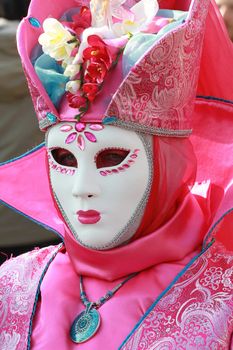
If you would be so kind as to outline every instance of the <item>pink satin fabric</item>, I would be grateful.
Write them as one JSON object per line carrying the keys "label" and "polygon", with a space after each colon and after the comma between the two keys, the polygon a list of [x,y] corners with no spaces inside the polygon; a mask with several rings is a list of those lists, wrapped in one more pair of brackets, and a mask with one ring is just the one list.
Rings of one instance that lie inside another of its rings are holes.
{"label": "pink satin fabric", "polygon": [[172,281],[181,270],[199,250],[206,227],[203,213],[194,195],[189,194],[174,216],[162,227],[150,235],[141,238],[122,247],[107,251],[93,251],[80,246],[67,231],[65,237],[66,251],[59,253],[50,267],[42,283],[40,301],[37,307],[32,336],[32,350],[48,349],[56,345],[60,350],[73,349],[77,347],[69,338],[69,329],[75,317],[84,309],[79,296],[79,275],[83,274],[85,289],[90,300],[97,300],[121,281],[129,274],[136,271],[141,271],[138,275],[121,288],[113,298],[100,308],[102,323],[100,330],[92,339],[82,345],[82,349],[101,349],[105,343],[109,350],[117,349],[156,298]]}
{"label": "pink satin fabric", "polygon": [[[80,347],[83,350],[103,349],[116,350],[124,340],[156,298],[167,286],[175,276],[189,261],[194,254],[194,252],[178,262],[160,264],[159,266],[150,268],[142,272],[122,287],[113,298],[100,308],[101,320],[101,326],[97,334],[87,342],[80,345],[74,344],[69,338],[69,332],[71,324],[77,315],[85,309],[80,301],[79,292],[79,279],[76,271],[71,264],[67,253],[59,253],[46,275],[41,290],[41,299],[38,305],[34,322],[32,337],[32,350],[58,349],[61,350],[75,350]],[[85,289],[90,300],[97,300],[123,279],[108,282],[102,279],[84,277],[84,281]]]}
{"label": "pink satin fabric", "polygon": [[[100,308],[101,322],[101,328],[94,337],[81,345],[83,350],[100,349],[106,344],[108,350],[114,350],[119,347],[151,305],[181,271],[200,250],[200,244],[203,238],[203,233],[207,231],[204,219],[205,214],[199,205],[199,201],[190,193],[173,218],[165,225],[149,236],[143,237],[123,247],[104,252],[96,251],[89,251],[77,243],[67,231],[65,237],[66,250],[59,253],[49,268],[42,283],[40,297],[33,323],[32,342],[32,350],[40,350],[49,349],[54,346],[60,350],[74,349],[78,347],[69,338],[70,327],[75,317],[84,310],[79,294],[79,274],[84,275],[84,284],[89,300],[96,301],[119,283],[128,274],[135,271],[141,271],[138,275],[128,282],[117,292],[115,296]],[[232,223],[232,218],[225,223],[226,227],[221,227],[221,232],[228,233]],[[203,193],[212,191],[203,188]]]}
{"label": "pink satin fabric", "polygon": [[154,173],[151,191],[145,211],[140,225],[132,239],[132,240],[136,240],[140,237],[148,235],[153,232],[170,218],[171,218],[178,208],[195,181],[197,162],[192,145],[188,138],[176,138],[156,137],[153,138],[153,165]]}
{"label": "pink satin fabric", "polygon": [[0,177],[0,181],[1,185],[0,190],[1,191],[0,200],[11,206],[22,214],[25,215],[43,225],[48,229],[54,230],[63,236],[65,231],[63,222],[55,206],[53,198],[51,194],[47,168],[47,155],[45,147],[42,147],[37,150],[17,159],[13,162],[11,161],[1,166]]}
{"label": "pink satin fabric", "polygon": [[92,277],[113,281],[119,278],[123,278],[133,272],[138,272],[158,264],[165,262],[177,261],[183,259],[187,254],[200,247],[202,240],[207,229],[205,218],[205,214],[200,207],[194,195],[190,194],[186,198],[174,216],[164,225],[151,234],[142,237],[124,246],[105,251],[90,250],[78,244],[70,233],[66,230],[65,240],[65,244],[72,263],[76,271],[80,274]]}

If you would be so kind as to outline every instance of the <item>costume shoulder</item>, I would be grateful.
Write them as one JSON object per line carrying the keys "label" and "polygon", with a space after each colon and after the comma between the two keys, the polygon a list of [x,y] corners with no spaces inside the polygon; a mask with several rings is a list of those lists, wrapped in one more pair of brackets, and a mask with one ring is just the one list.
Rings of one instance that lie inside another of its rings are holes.
{"label": "costume shoulder", "polygon": [[180,349],[210,349],[214,347],[219,350],[232,349],[231,345],[233,330],[233,325],[232,321],[233,317],[233,266],[232,268],[233,257],[232,252],[227,250],[222,243],[213,241],[209,246],[193,259],[181,273],[176,282],[171,284],[164,295],[157,299],[126,339],[120,348],[121,350],[148,349]]}
{"label": "costume shoulder", "polygon": [[26,349],[29,335],[31,330],[31,323],[34,310],[34,304],[39,293],[40,287],[43,277],[52,261],[62,246],[51,246],[41,249],[37,249],[8,260],[0,267],[0,298],[1,302],[0,315],[0,349]]}

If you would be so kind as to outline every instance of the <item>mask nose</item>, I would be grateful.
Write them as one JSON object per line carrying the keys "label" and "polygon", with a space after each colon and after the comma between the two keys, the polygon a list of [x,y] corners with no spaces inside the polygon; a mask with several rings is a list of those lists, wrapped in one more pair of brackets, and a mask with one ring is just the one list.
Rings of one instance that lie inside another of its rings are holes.
{"label": "mask nose", "polygon": [[96,197],[100,195],[100,187],[98,183],[98,179],[97,178],[98,174],[93,174],[93,172],[89,171],[82,171],[82,173],[79,169],[76,175],[75,181],[73,185],[72,192],[72,194],[74,197],[86,199]]}

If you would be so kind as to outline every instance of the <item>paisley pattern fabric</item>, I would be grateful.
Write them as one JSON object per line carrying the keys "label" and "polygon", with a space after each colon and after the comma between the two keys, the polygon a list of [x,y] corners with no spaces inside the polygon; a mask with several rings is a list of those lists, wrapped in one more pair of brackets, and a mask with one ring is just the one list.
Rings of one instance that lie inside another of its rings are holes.
{"label": "paisley pattern fabric", "polygon": [[52,117],[49,117],[53,115],[51,111],[41,93],[33,82],[33,81],[27,72],[26,68],[24,66],[24,71],[27,81],[34,108],[38,117],[39,125],[41,130],[45,130],[56,122],[56,118],[50,118]]}
{"label": "paisley pattern fabric", "polygon": [[2,265],[0,271],[0,350],[22,350],[27,349],[28,337],[30,332],[31,320],[34,304],[37,296],[37,292],[42,278],[47,269],[48,264],[56,254],[60,248],[60,246],[55,247],[51,246],[46,248],[34,250],[30,252],[9,260]]}
{"label": "paisley pattern fabric", "polygon": [[173,350],[177,349],[182,350],[225,350],[230,349],[231,338],[233,331],[233,253],[227,251],[220,243],[216,243],[202,255],[196,261],[177,282],[155,305],[120,349],[125,350]]}
{"label": "paisley pattern fabric", "polygon": [[[215,243],[192,264],[163,297],[152,306],[150,310],[136,327],[120,348],[124,350],[173,350],[177,349],[182,350],[190,349],[195,350],[229,350],[233,328],[233,254],[229,252],[219,243]],[[0,271],[0,350],[25,350],[30,348],[30,337],[32,318],[35,311],[37,295],[41,282],[48,267],[59,250],[61,246],[55,246],[33,251],[8,261],[3,265]]]}
{"label": "paisley pattern fabric", "polygon": [[191,133],[191,118],[193,110],[193,104],[198,78],[204,28],[209,5],[209,0],[193,1],[193,8],[190,9],[190,15],[183,25],[169,33],[151,48],[147,54],[135,66],[123,82],[113,97],[111,102],[106,112],[106,115],[115,116],[121,120],[115,124],[131,127],[150,133],[160,135],[171,135],[184,136]]}

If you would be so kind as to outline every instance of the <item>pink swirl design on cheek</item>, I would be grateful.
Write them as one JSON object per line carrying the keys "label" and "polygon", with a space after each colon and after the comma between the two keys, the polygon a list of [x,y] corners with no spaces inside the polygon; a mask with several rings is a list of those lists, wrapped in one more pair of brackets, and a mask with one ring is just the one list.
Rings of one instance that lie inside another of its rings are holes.
{"label": "pink swirl design on cheek", "polygon": [[135,162],[135,161],[138,156],[139,151],[140,153],[140,149],[135,149],[131,155],[129,157],[132,159],[128,159],[127,162],[126,162],[122,164],[118,167],[113,169],[102,170],[100,171],[100,175],[105,177],[109,175],[118,174],[121,172],[123,172],[130,168]]}

